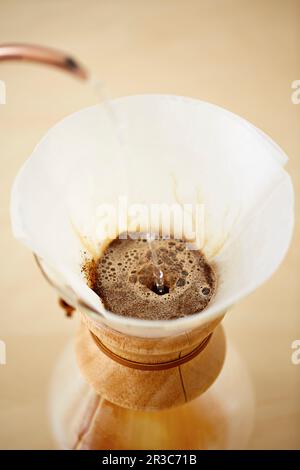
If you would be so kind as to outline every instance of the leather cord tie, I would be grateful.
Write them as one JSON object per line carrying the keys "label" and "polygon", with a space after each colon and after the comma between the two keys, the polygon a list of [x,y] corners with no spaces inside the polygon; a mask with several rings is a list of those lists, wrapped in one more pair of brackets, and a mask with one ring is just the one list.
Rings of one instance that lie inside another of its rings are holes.
{"label": "leather cord tie", "polygon": [[209,342],[211,338],[213,333],[211,333],[195,348],[190,352],[184,356],[170,361],[158,363],[145,363],[133,361],[125,358],[116,354],[104,345],[104,344],[91,330],[90,332],[92,337],[95,343],[100,350],[107,356],[111,359],[118,363],[122,365],[130,368],[135,369],[146,371],[158,371],[165,370],[177,367],[186,363],[194,358],[198,355],[205,349]]}

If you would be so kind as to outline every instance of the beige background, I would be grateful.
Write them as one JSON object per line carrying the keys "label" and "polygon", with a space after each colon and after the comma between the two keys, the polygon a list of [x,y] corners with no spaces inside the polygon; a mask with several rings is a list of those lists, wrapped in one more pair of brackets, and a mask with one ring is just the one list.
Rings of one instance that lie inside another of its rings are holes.
{"label": "beige background", "polygon": [[[289,155],[288,169],[293,179],[296,195],[300,194],[300,106],[291,103],[291,82],[300,78],[300,0],[136,0],[68,1],[0,0],[0,42],[17,41],[34,42],[65,49],[83,61],[96,77],[105,80],[113,96],[150,92],[171,93],[196,97],[216,103],[248,119],[273,137]],[[0,182],[1,266],[0,275],[1,301],[0,338],[7,344],[7,365],[0,367],[0,448],[53,448],[47,413],[47,390],[52,368],[67,339],[72,337],[77,321],[65,319],[57,304],[56,295],[42,278],[29,252],[12,238],[9,217],[10,188],[20,166],[49,127],[66,115],[95,101],[92,91],[77,81],[58,71],[32,65],[6,63],[0,65],[0,78],[7,83],[7,104],[0,106]],[[300,265],[300,227],[297,220],[291,248],[283,264],[270,281],[234,308],[225,320],[227,332],[247,362],[256,391],[257,409],[255,429],[249,448],[300,448],[300,367],[291,363],[291,342],[300,338],[300,291],[299,287]]]}

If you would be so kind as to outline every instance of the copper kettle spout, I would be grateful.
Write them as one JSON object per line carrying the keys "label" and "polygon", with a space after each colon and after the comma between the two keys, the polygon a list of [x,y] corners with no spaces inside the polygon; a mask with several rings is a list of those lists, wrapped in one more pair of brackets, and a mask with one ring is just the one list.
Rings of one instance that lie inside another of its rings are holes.
{"label": "copper kettle spout", "polygon": [[50,48],[41,46],[26,44],[12,43],[10,44],[0,44],[0,62],[9,60],[13,61],[22,60],[30,62],[35,62],[57,67],[81,79],[88,79],[88,74],[84,67],[77,62],[73,57],[63,52]]}

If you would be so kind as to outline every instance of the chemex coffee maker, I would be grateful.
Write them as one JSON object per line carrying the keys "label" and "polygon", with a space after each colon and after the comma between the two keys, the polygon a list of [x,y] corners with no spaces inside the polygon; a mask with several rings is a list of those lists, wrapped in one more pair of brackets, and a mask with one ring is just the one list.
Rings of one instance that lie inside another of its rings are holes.
{"label": "chemex coffee maker", "polygon": [[[217,106],[195,99],[166,95],[148,95],[127,96],[111,101],[114,115],[122,122],[122,138],[118,135],[106,103],[84,109],[64,119],[49,131],[20,170],[13,185],[11,201],[11,217],[14,236],[32,251],[43,273],[67,306],[80,311],[81,323],[76,339],[76,356],[70,344],[56,366],[51,386],[51,420],[58,447],[70,449],[237,449],[246,447],[252,428],[255,408],[251,383],[242,360],[225,335],[221,322],[230,307],[267,280],[280,264],[288,248],[293,226],[293,190],[291,180],[284,167],[288,159],[281,149],[265,134],[247,121]],[[218,278],[216,294],[204,311],[172,320],[151,320],[126,317],[107,311],[102,301],[88,285],[82,271],[83,256],[98,259],[107,244],[97,209],[100,204],[116,204],[121,195],[138,204],[202,204],[205,208],[200,249],[215,268]],[[87,79],[87,73],[75,60],[64,54],[35,46],[6,45],[0,47],[0,59],[27,59],[60,67],[81,79]]]}

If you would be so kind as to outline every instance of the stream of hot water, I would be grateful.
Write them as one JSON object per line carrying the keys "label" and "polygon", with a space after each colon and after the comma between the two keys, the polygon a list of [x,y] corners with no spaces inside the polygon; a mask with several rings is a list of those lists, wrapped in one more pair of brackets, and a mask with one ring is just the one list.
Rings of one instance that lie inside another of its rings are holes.
{"label": "stream of hot water", "polygon": [[[128,181],[129,183],[130,150],[129,152],[125,150],[125,142],[127,142],[126,135],[126,128],[123,124],[120,117],[116,111],[112,103],[109,92],[105,85],[100,81],[89,80],[89,82],[94,89],[97,96],[97,101],[104,105],[107,116],[111,122],[112,128],[116,138],[120,152],[119,153],[119,163],[125,176],[126,192],[129,198],[130,191]],[[158,260],[157,251],[154,245],[155,235],[149,232],[146,236],[147,241],[151,254],[151,259],[153,267],[153,277],[156,288],[156,293],[162,296],[165,292],[164,272],[160,269]]]}

